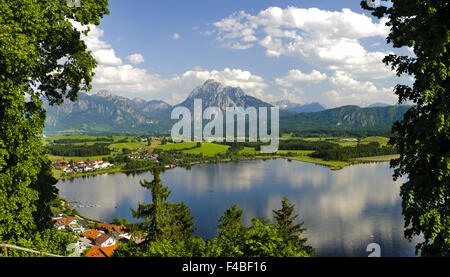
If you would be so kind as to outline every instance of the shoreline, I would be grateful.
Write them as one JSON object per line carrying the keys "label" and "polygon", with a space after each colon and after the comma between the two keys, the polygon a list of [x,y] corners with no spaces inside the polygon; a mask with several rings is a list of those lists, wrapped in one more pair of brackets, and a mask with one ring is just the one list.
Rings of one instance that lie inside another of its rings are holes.
{"label": "shoreline", "polygon": [[[348,166],[361,164],[372,163],[389,162],[393,159],[398,158],[398,155],[392,155],[368,157],[357,158],[349,161],[325,161],[321,159],[313,158],[306,156],[290,156],[274,155],[272,156],[258,156],[246,158],[232,159],[226,159],[210,162],[193,162],[188,165],[190,166],[200,164],[206,164],[219,163],[234,162],[254,160],[258,160],[263,159],[263,160],[272,159],[284,159],[290,161],[296,161],[314,164],[328,167],[334,171],[343,169]],[[121,166],[114,167],[107,169],[95,171],[84,173],[80,173],[72,175],[66,176],[55,176],[56,169],[53,171],[53,175],[58,181],[98,175],[105,174],[112,174],[122,172],[128,172],[130,173],[150,170],[153,167],[147,167],[145,168],[132,170],[124,169],[122,164]],[[182,168],[186,168],[184,165]]]}

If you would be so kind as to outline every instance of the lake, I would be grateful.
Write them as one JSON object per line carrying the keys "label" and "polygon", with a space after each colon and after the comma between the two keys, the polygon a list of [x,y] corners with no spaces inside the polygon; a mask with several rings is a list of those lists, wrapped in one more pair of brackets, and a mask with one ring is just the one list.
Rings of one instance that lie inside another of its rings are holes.
{"label": "lake", "polygon": [[[278,159],[194,165],[190,170],[179,168],[168,170],[161,174],[162,181],[172,192],[169,202],[185,202],[190,208],[198,229],[197,234],[209,239],[214,237],[218,220],[223,213],[235,203],[244,210],[244,224],[249,225],[252,217],[272,219],[272,210],[281,208],[281,198],[286,197],[294,204],[300,219],[308,230],[304,234],[308,239],[308,244],[316,248],[317,256],[369,256],[365,249],[369,243],[379,243],[382,256],[414,256],[414,246],[416,242],[409,243],[403,236],[404,221],[401,212],[401,200],[399,196],[399,189],[403,179],[395,182],[391,179],[393,171],[387,163],[380,163],[353,165],[335,172],[326,167],[308,163]],[[139,181],[143,179],[152,180],[152,175],[148,172],[131,174],[127,173],[106,174],[60,181],[57,185],[61,197],[69,201],[83,215],[89,218],[109,222],[117,216],[133,221],[129,207],[137,208],[137,202],[148,203],[152,200],[149,191],[139,186]]]}

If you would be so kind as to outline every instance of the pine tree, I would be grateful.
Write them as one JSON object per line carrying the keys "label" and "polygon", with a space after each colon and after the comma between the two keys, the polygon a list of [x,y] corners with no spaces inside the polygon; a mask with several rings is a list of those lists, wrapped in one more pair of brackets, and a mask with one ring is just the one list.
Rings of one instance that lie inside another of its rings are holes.
{"label": "pine tree", "polygon": [[237,205],[235,204],[229,209],[227,209],[225,213],[221,216],[219,220],[218,231],[218,235],[227,239],[232,240],[238,238],[244,228],[242,224],[243,209],[237,209]]}
{"label": "pine tree", "polygon": [[162,169],[158,167],[152,168],[153,180],[150,182],[144,180],[140,182],[141,186],[150,190],[152,197],[152,203],[146,204],[139,203],[137,210],[131,209],[133,217],[137,219],[142,219],[145,221],[138,224],[140,229],[147,233],[146,240],[147,242],[168,239],[177,239],[191,235],[196,229],[193,228],[194,222],[189,209],[184,203],[171,203],[167,201],[171,193],[167,186],[163,186],[161,182],[160,175]]}
{"label": "pine tree", "polygon": [[185,237],[188,237],[194,233],[194,232],[198,229],[193,227],[195,223],[194,219],[191,215],[191,212],[188,206],[183,202],[179,204],[178,204],[175,209],[175,220],[177,228],[176,234],[177,233],[178,233]]}
{"label": "pine tree", "polygon": [[282,201],[282,208],[279,210],[273,210],[275,221],[276,219],[276,225],[281,235],[286,242],[292,242],[298,249],[307,250],[308,253],[312,253],[313,249],[309,246],[305,245],[307,238],[302,238],[300,235],[308,229],[303,228],[304,222],[301,222],[297,224],[294,224],[295,220],[300,216],[298,214],[294,214],[295,212],[295,204],[288,204],[288,200],[285,196]]}

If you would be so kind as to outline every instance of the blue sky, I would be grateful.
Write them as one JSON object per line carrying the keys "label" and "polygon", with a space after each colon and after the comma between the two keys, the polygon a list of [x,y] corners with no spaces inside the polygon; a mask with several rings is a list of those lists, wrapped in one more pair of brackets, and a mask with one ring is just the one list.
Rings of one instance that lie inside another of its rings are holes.
{"label": "blue sky", "polygon": [[397,98],[392,92],[393,86],[400,81],[411,81],[407,79],[400,80],[382,64],[381,59],[387,52],[412,53],[407,49],[393,49],[384,42],[388,31],[383,23],[360,8],[359,1],[318,1],[210,0],[174,1],[110,0],[110,15],[104,18],[99,26],[93,28],[86,41],[99,63],[94,80],[94,92],[103,89],[131,98],[160,99],[173,104],[180,102],[197,86],[211,78],[231,86],[240,86],[247,93],[269,102],[284,100],[300,103],[320,102],[328,107],[355,104],[364,106],[377,102],[394,104]]}

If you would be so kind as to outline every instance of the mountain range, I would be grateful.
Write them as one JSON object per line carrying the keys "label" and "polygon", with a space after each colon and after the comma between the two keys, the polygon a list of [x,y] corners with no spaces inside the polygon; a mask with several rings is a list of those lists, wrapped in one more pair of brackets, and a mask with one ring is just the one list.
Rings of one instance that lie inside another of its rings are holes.
{"label": "mountain range", "polygon": [[301,104],[293,103],[288,100],[282,100],[277,102],[273,104],[281,109],[279,110],[284,110],[301,113],[304,112],[319,112],[325,110],[325,109],[321,104],[316,102],[307,104]]}
{"label": "mountain range", "polygon": [[353,130],[360,129],[389,131],[394,121],[401,119],[408,106],[384,106],[379,105],[375,107],[363,108],[356,106],[346,106],[327,110],[318,103],[314,103],[303,105],[295,104],[285,101],[270,104],[247,94],[240,88],[226,87],[213,80],[208,80],[202,85],[194,89],[182,103],[172,106],[165,102],[156,100],[148,101],[138,98],[131,99],[113,94],[107,91],[100,91],[92,96],[85,93],[79,93],[78,102],[67,101],[60,106],[54,106],[44,105],[48,115],[44,131],[46,135],[66,134],[154,134],[169,133],[172,126],[175,121],[170,119],[172,109],[177,106],[184,106],[192,110],[194,99],[202,99],[203,108],[211,106],[219,107],[223,110],[227,107],[267,107],[276,106],[280,107],[280,128],[282,132],[296,132],[316,130]]}

